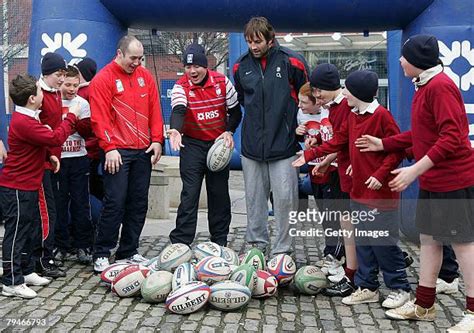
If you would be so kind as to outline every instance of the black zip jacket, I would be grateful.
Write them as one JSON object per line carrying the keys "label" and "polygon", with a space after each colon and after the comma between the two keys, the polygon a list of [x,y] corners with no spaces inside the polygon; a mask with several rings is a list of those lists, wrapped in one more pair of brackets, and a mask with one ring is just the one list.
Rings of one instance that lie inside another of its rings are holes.
{"label": "black zip jacket", "polygon": [[242,125],[241,154],[247,158],[259,161],[269,161],[289,158],[294,155],[300,148],[295,132],[297,126],[298,92],[301,86],[307,81],[308,73],[306,61],[301,55],[289,49],[275,44],[268,52],[265,70],[262,69],[260,59],[254,58],[250,52],[245,53],[238,59],[233,68],[235,85],[240,103],[245,109],[244,119]]}

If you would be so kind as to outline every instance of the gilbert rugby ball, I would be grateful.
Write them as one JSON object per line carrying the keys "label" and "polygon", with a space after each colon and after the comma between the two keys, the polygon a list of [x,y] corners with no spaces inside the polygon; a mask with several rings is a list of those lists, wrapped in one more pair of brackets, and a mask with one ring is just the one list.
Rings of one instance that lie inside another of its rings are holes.
{"label": "gilbert rugby ball", "polygon": [[266,269],[265,257],[264,256],[263,252],[259,249],[255,247],[251,249],[245,254],[245,255],[241,263],[244,264],[249,264],[252,266],[257,270],[262,270]]}
{"label": "gilbert rugby ball", "polygon": [[295,286],[300,293],[311,295],[315,295],[319,293],[322,288],[326,288],[328,286],[328,282],[325,274],[321,270],[321,269],[315,266],[304,266],[299,269],[296,274],[294,278],[294,282]]}
{"label": "gilbert rugby ball", "polygon": [[279,254],[271,259],[267,264],[267,271],[273,275],[278,280],[279,286],[287,285],[292,281],[294,276],[296,272],[296,265],[293,259],[289,255],[285,254]]}
{"label": "gilbert rugby ball", "polygon": [[190,282],[182,286],[178,289],[174,291],[169,294],[166,300],[166,308],[171,312],[178,314],[187,314],[198,311],[200,309],[206,304],[209,298],[210,294],[210,288],[205,283],[198,281],[193,281],[195,282]]}
{"label": "gilbert rugby ball", "polygon": [[141,286],[141,295],[145,301],[150,303],[154,303],[165,302],[166,298],[171,291],[172,287],[172,279],[173,275],[167,271],[157,271],[149,274],[143,282]]}
{"label": "gilbert rugby ball", "polygon": [[114,293],[120,297],[132,297],[138,295],[140,292],[141,285],[149,272],[149,269],[143,266],[137,265],[130,265],[119,273],[116,277],[112,283],[111,288]]}
{"label": "gilbert rugby ball", "polygon": [[249,288],[249,289],[252,293],[257,284],[257,273],[254,267],[248,264],[243,264],[239,266],[233,271],[233,272],[230,278],[230,280],[240,284]]}
{"label": "gilbert rugby ball", "polygon": [[257,284],[252,293],[252,297],[259,298],[271,297],[277,292],[278,282],[276,278],[268,272],[261,270],[257,270]]}
{"label": "gilbert rugby ball", "polygon": [[197,278],[196,273],[194,267],[191,263],[183,263],[177,267],[173,274],[172,283],[172,289],[173,291],[177,289],[183,285],[189,282],[195,281]]}
{"label": "gilbert rugby ball", "polygon": [[221,247],[222,251],[221,253],[221,257],[226,260],[229,264],[236,265],[238,266],[240,263],[239,257],[235,251],[227,247]]}
{"label": "gilbert rugby ball", "polygon": [[222,249],[221,246],[213,242],[208,241],[210,242],[203,242],[196,245],[194,249],[194,255],[197,260],[201,260],[206,257],[210,256],[221,257],[222,253]]}
{"label": "gilbert rugby ball", "polygon": [[177,267],[181,264],[190,261],[192,257],[192,252],[189,246],[185,244],[179,243],[169,245],[163,249],[155,263],[153,269],[156,270],[166,270],[172,272]]}
{"label": "gilbert rugby ball", "polygon": [[225,260],[219,257],[212,257],[207,257],[198,262],[196,266],[196,272],[198,280],[202,281],[208,284],[210,284],[221,281],[226,280],[230,277],[231,269],[229,263]]}
{"label": "gilbert rugby ball", "polygon": [[109,287],[120,272],[127,267],[131,265],[132,264],[126,263],[117,263],[109,266],[103,271],[102,272],[100,276],[102,282],[103,282]]}
{"label": "gilbert rugby ball", "polygon": [[225,146],[223,138],[218,140],[216,140],[209,150],[207,156],[207,165],[208,169],[214,172],[219,172],[226,168],[230,161],[232,157],[233,149]]}
{"label": "gilbert rugby ball", "polygon": [[244,306],[250,301],[251,297],[251,291],[247,287],[235,282],[229,281],[223,281],[215,284],[210,287],[210,296],[209,303],[213,306],[218,309],[227,311],[234,310],[238,309]]}

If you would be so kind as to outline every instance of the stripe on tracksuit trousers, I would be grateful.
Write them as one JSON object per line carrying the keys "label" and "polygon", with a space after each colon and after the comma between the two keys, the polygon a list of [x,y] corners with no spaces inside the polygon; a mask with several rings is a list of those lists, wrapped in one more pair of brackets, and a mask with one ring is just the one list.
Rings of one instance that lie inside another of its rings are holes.
{"label": "stripe on tracksuit trousers", "polygon": [[38,191],[24,191],[0,187],[0,209],[5,222],[5,231],[2,246],[3,276],[1,280],[3,285],[9,286],[14,285],[19,285],[24,283],[24,276],[34,272],[34,262],[31,258],[31,239],[35,229],[34,224],[39,223],[38,218]]}
{"label": "stripe on tracksuit trousers", "polygon": [[54,232],[56,217],[56,206],[53,188],[53,172],[50,170],[45,170],[41,187],[38,192],[39,211],[40,223],[34,225],[37,228],[33,242],[33,252],[32,256],[37,265],[39,265],[44,268],[49,261],[53,259],[54,241]]}

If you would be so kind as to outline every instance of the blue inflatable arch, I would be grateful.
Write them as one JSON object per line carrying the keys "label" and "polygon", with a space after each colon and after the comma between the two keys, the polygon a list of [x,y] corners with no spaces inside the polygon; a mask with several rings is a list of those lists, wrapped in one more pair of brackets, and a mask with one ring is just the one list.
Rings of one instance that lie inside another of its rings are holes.
{"label": "blue inflatable arch", "polygon": [[[419,33],[430,33],[439,37],[441,54],[446,70],[461,89],[469,116],[474,113],[474,56],[471,44],[473,40],[474,1],[470,0],[297,0],[199,0],[143,0],[139,1],[121,0],[86,0],[65,2],[61,0],[33,0],[33,12],[29,48],[29,72],[38,75],[41,56],[50,51],[57,51],[67,59],[84,57],[90,51],[101,67],[109,62],[115,53],[116,41],[126,33],[128,27],[163,30],[202,31],[220,31],[241,32],[244,25],[251,16],[266,16],[272,23],[277,31],[298,32],[332,31],[363,32],[388,30],[388,55],[391,110],[403,129],[408,129],[410,121],[410,104],[414,88],[410,81],[403,77],[398,61],[402,42],[411,35]],[[402,228],[408,235],[413,235],[414,199],[402,203]],[[239,32],[231,35],[230,56],[230,67],[237,56],[247,49]],[[415,198],[416,185],[403,193],[404,198]]]}

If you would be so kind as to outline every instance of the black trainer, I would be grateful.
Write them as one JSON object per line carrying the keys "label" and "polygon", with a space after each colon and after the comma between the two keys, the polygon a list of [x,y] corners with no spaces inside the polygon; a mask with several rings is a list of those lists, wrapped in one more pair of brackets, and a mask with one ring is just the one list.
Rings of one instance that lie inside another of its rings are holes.
{"label": "black trainer", "polygon": [[404,258],[405,264],[405,268],[407,268],[413,264],[414,260],[407,252],[403,251],[402,251]]}
{"label": "black trainer", "polygon": [[66,277],[66,273],[63,271],[51,260],[52,261],[48,262],[37,265],[37,273],[45,277],[57,278],[62,277]]}
{"label": "black trainer", "polygon": [[356,289],[355,285],[345,276],[340,281],[331,286],[327,288],[324,288],[321,292],[321,294],[330,297],[345,297],[351,295]]}

